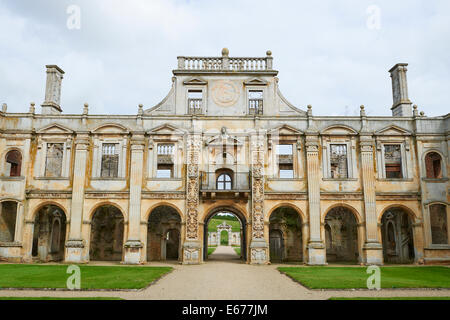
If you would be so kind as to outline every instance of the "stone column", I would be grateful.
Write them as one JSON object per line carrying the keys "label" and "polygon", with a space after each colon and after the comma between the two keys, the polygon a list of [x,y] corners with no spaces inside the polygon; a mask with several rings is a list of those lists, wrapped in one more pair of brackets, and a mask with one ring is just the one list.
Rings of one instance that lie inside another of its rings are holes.
{"label": "stone column", "polygon": [[364,254],[363,262],[368,265],[375,264],[379,265],[383,263],[383,259],[382,246],[379,239],[376,206],[375,180],[374,161],[374,151],[372,139],[370,135],[361,135],[360,138],[361,165],[364,200],[364,210],[366,233],[365,243],[363,247],[363,256]]}
{"label": "stone column", "polygon": [[308,264],[313,265],[322,265],[326,264],[326,257],[325,246],[321,238],[321,224],[320,201],[320,176],[319,153],[319,141],[317,133],[309,133],[306,137],[306,153],[307,169],[308,191],[309,219],[309,227],[310,237],[308,245]]}
{"label": "stone column", "polygon": [[75,157],[73,171],[72,198],[70,210],[70,223],[69,236],[66,245],[65,261],[68,262],[78,263],[83,262],[82,253],[85,243],[82,238],[81,232],[83,217],[84,196],[85,190],[86,166],[89,144],[89,138],[87,133],[79,133],[75,140]]}
{"label": "stone column", "polygon": [[128,238],[124,246],[125,251],[124,258],[124,264],[138,264],[142,262],[141,260],[143,244],[140,239],[141,206],[141,197],[144,157],[144,153],[145,143],[143,131],[138,133],[134,133],[131,142],[130,181],[130,193],[128,219]]}
{"label": "stone column", "polygon": [[251,162],[252,178],[251,176],[252,188],[251,202],[252,210],[252,224],[250,250],[250,264],[269,264],[268,244],[264,237],[264,226],[265,228],[264,219],[264,135],[257,133],[251,137]]}
{"label": "stone column", "polygon": [[198,134],[189,134],[187,141],[187,175],[186,188],[187,192],[186,197],[186,234],[185,241],[183,245],[183,264],[199,264],[202,260],[201,249],[201,245],[199,237],[198,209],[199,203],[199,160],[201,145],[201,136]]}

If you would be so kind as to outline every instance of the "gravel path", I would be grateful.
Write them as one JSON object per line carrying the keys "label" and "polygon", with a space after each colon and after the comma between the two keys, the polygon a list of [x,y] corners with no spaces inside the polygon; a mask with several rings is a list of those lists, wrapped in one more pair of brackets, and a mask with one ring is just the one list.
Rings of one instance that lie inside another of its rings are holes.
{"label": "gravel path", "polygon": [[420,297],[431,296],[450,296],[450,289],[436,290],[429,289],[391,290],[370,291],[366,290],[309,290],[282,274],[276,269],[279,265],[258,266],[241,263],[232,247],[219,246],[206,263],[199,265],[183,265],[172,263],[153,263],[149,265],[156,266],[167,265],[172,266],[174,270],[146,289],[139,291],[86,291],[82,292],[64,291],[24,290],[0,290],[0,296],[60,297],[120,297],[126,299],[162,299],[166,300],[179,299],[205,299],[258,300],[262,299],[289,300],[327,299],[331,297],[391,297],[399,296],[403,297],[412,296]]}

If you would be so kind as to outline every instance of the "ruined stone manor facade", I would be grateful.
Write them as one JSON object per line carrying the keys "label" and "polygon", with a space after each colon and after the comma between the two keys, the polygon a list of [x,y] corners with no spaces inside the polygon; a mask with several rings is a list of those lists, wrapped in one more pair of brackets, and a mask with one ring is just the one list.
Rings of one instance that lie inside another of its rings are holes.
{"label": "ruined stone manor facade", "polygon": [[0,260],[24,262],[43,261],[63,261],[69,263],[85,263],[95,260],[115,260],[127,264],[141,264],[149,261],[174,259],[186,264],[199,264],[207,259],[207,227],[209,219],[218,212],[234,213],[241,222],[240,242],[243,261],[253,264],[266,264],[272,261],[302,261],[313,266],[335,261],[352,261],[359,264],[408,263],[444,263],[450,261],[449,198],[449,114],[428,118],[409,101],[405,63],[399,63],[390,70],[393,92],[392,116],[367,116],[362,105],[359,116],[314,116],[311,106],[304,108],[294,106],[281,94],[271,52],[264,57],[231,57],[225,48],[219,57],[179,57],[169,94],[157,105],[148,109],[140,105],[134,115],[90,115],[88,105],[80,106],[80,114],[64,114],[59,101],[64,70],[55,65],[48,65],[45,97],[40,114],[33,103],[22,113],[10,113],[4,103],[0,116]]}

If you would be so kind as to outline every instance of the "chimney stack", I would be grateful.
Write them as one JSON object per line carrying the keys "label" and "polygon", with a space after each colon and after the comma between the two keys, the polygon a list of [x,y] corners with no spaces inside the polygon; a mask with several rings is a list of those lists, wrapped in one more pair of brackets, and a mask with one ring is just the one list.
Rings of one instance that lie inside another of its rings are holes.
{"label": "chimney stack", "polygon": [[393,116],[404,117],[412,117],[412,104],[408,97],[407,77],[406,75],[408,63],[399,63],[392,67],[389,71],[391,75],[392,81],[393,105],[391,109]]}
{"label": "chimney stack", "polygon": [[46,65],[47,71],[47,75],[45,97],[45,101],[41,104],[42,110],[42,114],[59,114],[63,111],[60,106],[61,86],[62,81],[64,73],[64,71],[56,65]]}

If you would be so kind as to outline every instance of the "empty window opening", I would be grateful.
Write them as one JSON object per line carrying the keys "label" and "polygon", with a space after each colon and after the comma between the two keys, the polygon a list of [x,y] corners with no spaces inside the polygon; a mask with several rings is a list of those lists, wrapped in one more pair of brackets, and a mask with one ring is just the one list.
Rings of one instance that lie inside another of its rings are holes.
{"label": "empty window opening", "polygon": [[174,148],[174,144],[158,144],[157,151],[157,178],[172,178],[173,176],[174,161],[173,160]]}
{"label": "empty window opening", "polygon": [[21,167],[22,157],[20,152],[16,150],[12,150],[7,153],[6,158],[6,166],[7,164],[6,172],[8,172],[9,176],[13,177],[16,176],[20,176],[21,172]]}
{"label": "empty window opening", "polygon": [[347,146],[344,144],[331,144],[330,147],[330,177],[337,179],[344,178],[348,178],[348,167],[347,150]]}
{"label": "empty window opening", "polygon": [[261,90],[249,90],[248,95],[248,102],[249,114],[256,114],[258,115],[263,114],[263,91]]}
{"label": "empty window opening", "polygon": [[402,171],[401,147],[398,143],[394,145],[384,145],[385,170],[386,178],[403,178]]}
{"label": "empty window opening", "polygon": [[202,90],[188,90],[188,113],[191,114],[201,114],[202,112],[202,107],[203,95]]}
{"label": "empty window opening", "polygon": [[441,157],[438,153],[434,152],[431,152],[426,155],[425,159],[426,171],[426,176],[427,178],[438,179],[442,178]]}
{"label": "empty window opening", "polygon": [[46,158],[45,177],[60,177],[62,173],[62,169],[63,151],[64,143],[47,143],[47,154]]}
{"label": "empty window opening", "polygon": [[118,178],[118,167],[119,159],[118,148],[118,144],[112,143],[103,143],[102,146],[102,158],[101,173],[101,177],[110,178]]}
{"label": "empty window opening", "polygon": [[283,178],[290,179],[294,177],[293,162],[293,145],[291,144],[280,144],[278,145],[277,146],[277,155],[278,171],[279,178]]}

